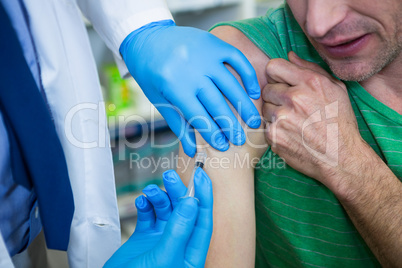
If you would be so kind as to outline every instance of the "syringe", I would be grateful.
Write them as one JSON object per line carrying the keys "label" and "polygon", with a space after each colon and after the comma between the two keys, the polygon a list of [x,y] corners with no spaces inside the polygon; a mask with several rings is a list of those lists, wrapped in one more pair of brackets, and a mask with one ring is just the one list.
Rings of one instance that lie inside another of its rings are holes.
{"label": "syringe", "polygon": [[184,197],[182,198],[190,197],[194,197],[195,192],[194,187],[194,178],[197,168],[203,168],[206,161],[207,156],[206,153],[202,152],[200,152],[196,154],[195,158],[195,162],[194,166],[190,180],[188,184],[187,191]]}

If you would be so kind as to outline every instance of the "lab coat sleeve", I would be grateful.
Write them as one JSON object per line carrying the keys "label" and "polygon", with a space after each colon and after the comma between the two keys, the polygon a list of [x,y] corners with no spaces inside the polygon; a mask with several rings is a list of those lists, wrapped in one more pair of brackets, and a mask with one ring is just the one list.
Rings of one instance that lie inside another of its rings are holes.
{"label": "lab coat sleeve", "polygon": [[165,0],[81,0],[77,0],[79,6],[84,15],[92,24],[94,28],[102,38],[106,44],[112,51],[116,60],[120,73],[124,77],[128,75],[128,70],[119,52],[119,48],[124,39],[133,31],[149,23],[160,20],[173,19]]}

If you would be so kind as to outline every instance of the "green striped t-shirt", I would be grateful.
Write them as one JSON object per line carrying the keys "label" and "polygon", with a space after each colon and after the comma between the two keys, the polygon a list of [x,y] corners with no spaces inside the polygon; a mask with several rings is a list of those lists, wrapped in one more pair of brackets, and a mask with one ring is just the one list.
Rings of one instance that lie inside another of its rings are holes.
{"label": "green striped t-shirt", "polygon": [[[302,174],[288,166],[276,155],[269,148],[261,159],[256,169],[255,176],[255,201],[257,232],[257,244],[256,267],[376,267],[380,266],[378,262],[354,226],[340,203],[331,191],[319,182]],[[356,117],[361,135],[397,176],[402,179],[402,116],[395,111],[381,103],[372,96],[356,82],[345,82]],[[295,51],[301,58],[319,64],[329,72],[329,68],[323,61],[308,40],[293,16],[290,9],[286,4],[277,9],[268,11],[265,16],[236,22],[222,23],[218,25],[230,25],[240,30],[262,51],[270,58],[287,58],[288,52]]]}

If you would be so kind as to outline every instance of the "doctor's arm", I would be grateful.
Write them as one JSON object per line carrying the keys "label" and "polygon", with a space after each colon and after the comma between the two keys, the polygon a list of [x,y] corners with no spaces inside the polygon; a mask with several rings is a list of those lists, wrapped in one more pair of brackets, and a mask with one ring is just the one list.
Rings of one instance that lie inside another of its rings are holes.
{"label": "doctor's arm", "polygon": [[[241,125],[238,120],[234,117],[224,99],[225,96],[233,105],[241,100],[244,109],[237,111],[250,128],[259,128],[261,120],[257,119],[251,121],[250,118],[257,118],[258,112],[249,98],[259,99],[260,95],[260,90],[254,69],[245,56],[238,49],[207,32],[194,28],[176,26],[168,10],[164,1],[133,1],[125,0],[111,1],[79,0],[80,7],[113,52],[120,63],[121,71],[126,66],[148,98],[156,107],[165,119],[172,130],[181,140],[185,153],[190,156],[195,156],[195,137],[191,129],[186,128],[186,122],[195,116],[203,116],[210,127],[210,131],[201,132],[202,137],[217,150],[226,151],[229,147],[229,142],[239,146],[245,142],[245,136]],[[240,76],[246,91],[243,90],[239,82],[223,65],[228,63]],[[225,120],[215,122],[212,117],[223,116],[230,117],[233,125],[229,126]],[[205,129],[205,124],[201,121],[192,123],[192,127],[199,129]],[[126,65],[122,64],[120,54]],[[220,133],[213,137],[212,133]]]}
{"label": "doctor's arm", "polygon": [[[254,267],[255,253],[255,218],[254,195],[254,167],[267,148],[262,126],[257,130],[248,128],[246,124],[242,122],[246,134],[247,142],[242,146],[231,146],[227,152],[221,152],[209,146],[199,133],[196,134],[197,146],[203,146],[208,158],[204,168],[210,177],[213,185],[214,205],[214,228],[207,260],[206,267]],[[267,82],[264,69],[269,59],[247,39],[240,31],[228,26],[224,26],[213,29],[212,33],[223,40],[233,45],[243,52],[256,70],[259,83],[262,88]],[[178,165],[178,172],[186,185],[190,177],[194,159],[189,159],[181,150]],[[261,111],[262,103],[261,99],[253,101],[260,113]],[[236,76],[240,80],[232,68],[231,70]],[[232,106],[232,110],[236,115],[236,111]]]}
{"label": "doctor's arm", "polygon": [[[125,38],[133,31],[149,23],[156,21],[173,19],[165,0],[149,0],[145,1],[139,0],[116,0],[112,1],[108,0],[77,0],[80,9],[84,15],[92,24],[94,28],[101,37],[108,47],[113,53],[118,63],[119,67],[123,67],[124,63],[119,52],[120,46]],[[127,69],[121,69],[124,75],[128,73]]]}

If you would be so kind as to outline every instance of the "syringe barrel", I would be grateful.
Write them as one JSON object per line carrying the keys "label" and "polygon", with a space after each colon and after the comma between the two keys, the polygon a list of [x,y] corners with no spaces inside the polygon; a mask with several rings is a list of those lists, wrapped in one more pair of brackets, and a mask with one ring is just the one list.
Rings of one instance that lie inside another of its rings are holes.
{"label": "syringe barrel", "polygon": [[196,154],[195,158],[195,162],[193,170],[187,187],[187,191],[185,196],[183,197],[194,197],[195,193],[194,184],[194,179],[195,173],[198,168],[203,168],[206,161],[206,157],[207,157],[206,153],[202,152],[200,152]]}

